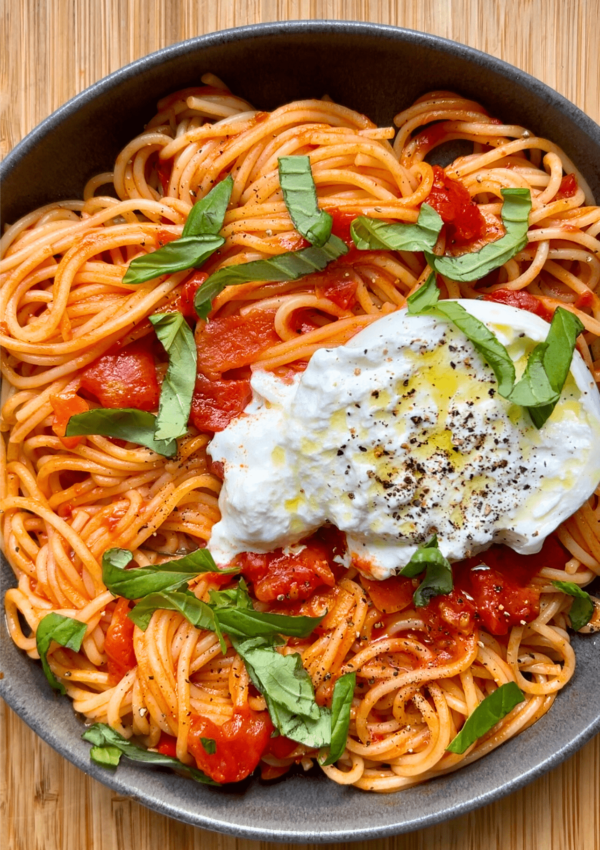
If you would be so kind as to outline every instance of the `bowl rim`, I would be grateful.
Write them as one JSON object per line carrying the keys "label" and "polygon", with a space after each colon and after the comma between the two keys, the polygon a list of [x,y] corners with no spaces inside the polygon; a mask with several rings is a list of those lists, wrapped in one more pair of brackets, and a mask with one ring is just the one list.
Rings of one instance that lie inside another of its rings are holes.
{"label": "bowl rim", "polygon": [[[518,81],[575,121],[600,149],[600,127],[578,107],[554,89],[516,66],[469,46],[430,33],[378,23],[324,19],[266,22],[221,30],[201,35],[172,44],[139,58],[95,82],[62,105],[27,134],[4,158],[0,165],[0,179],[5,177],[64,121],[77,111],[146,69],[161,65],[166,61],[213,46],[262,37],[309,33],[361,33],[432,49],[479,65],[511,81]],[[253,840],[321,843],[366,840],[411,832],[458,817],[504,797],[544,774],[572,755],[600,730],[600,711],[597,717],[549,757],[512,779],[502,779],[500,786],[473,795],[453,808],[424,814],[403,823],[377,826],[367,825],[358,829],[317,832],[308,824],[293,832],[260,826],[233,823],[196,811],[184,810],[164,800],[147,801],[135,793],[134,799],[159,813],[199,827]],[[0,695],[31,729],[64,758],[114,791],[132,796],[131,778],[141,769],[134,765],[123,765],[115,775],[90,762],[86,746],[85,755],[64,743],[60,733],[45,724],[43,708],[37,709],[28,702],[10,677],[0,681]]]}

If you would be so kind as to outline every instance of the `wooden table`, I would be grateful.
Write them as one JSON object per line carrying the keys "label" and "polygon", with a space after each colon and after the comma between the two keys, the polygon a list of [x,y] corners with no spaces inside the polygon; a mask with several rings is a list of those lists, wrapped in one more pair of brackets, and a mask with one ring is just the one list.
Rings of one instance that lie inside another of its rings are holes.
{"label": "wooden table", "polygon": [[[544,80],[600,122],[600,66],[597,25],[600,14],[600,0],[276,0],[5,0],[3,12],[8,48],[0,59],[0,153],[5,154],[32,128],[74,94],[127,63],[156,49],[196,35],[253,22],[309,18],[362,20],[402,26],[451,38],[498,56]],[[10,710],[4,708],[0,748],[2,754],[2,846],[17,850],[211,850],[254,850],[287,846],[227,838],[172,821],[114,793],[70,765],[33,734]],[[600,736],[566,763],[518,793],[469,815],[411,835],[355,844],[357,850],[545,850],[600,850]]]}

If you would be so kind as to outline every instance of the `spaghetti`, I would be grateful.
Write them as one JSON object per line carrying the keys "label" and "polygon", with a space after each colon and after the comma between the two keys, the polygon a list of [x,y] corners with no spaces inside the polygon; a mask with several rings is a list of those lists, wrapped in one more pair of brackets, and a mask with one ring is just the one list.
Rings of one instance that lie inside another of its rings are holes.
{"label": "spaghetti", "polygon": [[[431,92],[395,117],[396,128],[377,128],[368,118],[327,99],[290,103],[270,113],[258,112],[209,74],[202,85],[164,97],[148,127],[119,153],[114,170],[89,180],[82,200],[48,204],[7,228],[1,239],[0,339],[3,349],[1,499],[3,548],[18,580],[5,599],[9,631],[18,648],[37,659],[35,629],[50,611],[77,619],[88,626],[79,652],[53,644],[48,661],[79,712],[188,765],[197,765],[221,782],[243,778],[260,762],[263,778],[274,779],[299,762],[306,770],[316,761],[317,751],[286,737],[272,738],[266,703],[230,642],[224,656],[216,632],[196,628],[177,611],[156,610],[145,632],[127,618],[131,603],[108,592],[102,580],[101,556],[114,546],[129,549],[138,566],[156,565],[206,545],[219,514],[220,475],[205,451],[212,435],[245,406],[250,370],[267,369],[284,376],[303,369],[317,349],[342,345],[364,327],[402,306],[430,273],[422,254],[378,250],[350,252],[321,273],[286,282],[250,282],[226,288],[213,299],[210,323],[197,322],[198,373],[190,426],[173,458],[106,436],[64,437],[69,416],[101,405],[155,411],[166,365],[148,316],[178,310],[193,320],[192,298],[208,274],[228,266],[272,257],[307,246],[291,222],[276,174],[279,157],[308,154],[320,205],[333,216],[333,232],[350,246],[349,224],[358,216],[414,224],[426,199],[446,222],[438,248],[454,254],[476,250],[501,236],[501,189],[529,188],[532,200],[527,246],[501,267],[474,284],[439,279],[443,298],[487,298],[522,307],[548,318],[559,305],[576,314],[586,328],[577,346],[596,381],[600,383],[600,212],[575,165],[551,142],[491,117],[481,105],[449,92]],[[284,556],[241,559],[258,610],[325,617],[310,637],[288,638],[281,654],[299,653],[320,705],[330,705],[335,682],[345,673],[357,673],[347,744],[338,761],[321,768],[332,781],[382,793],[402,789],[477,760],[539,719],[574,673],[575,658],[567,630],[571,598],[556,590],[553,579],[585,586],[600,574],[600,498],[598,492],[548,540],[540,555],[513,559],[495,548],[489,556],[497,594],[492,604],[489,587],[476,588],[467,563],[456,567],[454,592],[418,609],[411,603],[415,580],[395,578],[379,583],[335,567],[329,531],[311,542],[322,560],[300,563],[304,585],[291,578]],[[234,185],[223,228],[224,245],[199,272],[181,271],[135,287],[122,281],[129,262],[180,237],[191,206],[230,173]],[[526,699],[463,754],[446,752],[451,741],[483,699],[507,682],[516,682]],[[473,150],[442,169],[425,160],[448,141],[470,142]],[[189,585],[202,601],[231,578],[202,572]],[[599,628],[599,607],[584,631]],[[216,755],[200,743],[216,740]]]}

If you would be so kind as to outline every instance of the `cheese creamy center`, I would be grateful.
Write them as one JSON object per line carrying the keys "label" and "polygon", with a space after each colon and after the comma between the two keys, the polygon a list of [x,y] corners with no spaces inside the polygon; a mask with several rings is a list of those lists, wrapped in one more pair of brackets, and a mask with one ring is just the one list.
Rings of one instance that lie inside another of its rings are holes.
{"label": "cheese creamy center", "polygon": [[[244,413],[213,439],[209,448],[212,459],[224,463],[225,479],[219,502],[223,519],[213,527],[209,548],[220,564],[242,551],[266,552],[293,544],[329,521],[346,532],[350,556],[361,571],[383,580],[407,563],[416,548],[436,532],[442,553],[453,562],[477,553],[495,542],[504,542],[523,555],[539,551],[545,537],[589,497],[600,480],[600,397],[590,374],[577,352],[561,399],[547,424],[537,432],[525,410],[498,396],[496,377],[469,340],[448,321],[430,316],[413,317],[403,309],[374,323],[341,348],[317,351],[305,372],[287,384],[267,372],[256,372],[252,378],[253,400]],[[519,377],[534,343],[547,337],[548,323],[524,311],[487,302],[462,301],[463,306],[487,325],[507,347]]]}

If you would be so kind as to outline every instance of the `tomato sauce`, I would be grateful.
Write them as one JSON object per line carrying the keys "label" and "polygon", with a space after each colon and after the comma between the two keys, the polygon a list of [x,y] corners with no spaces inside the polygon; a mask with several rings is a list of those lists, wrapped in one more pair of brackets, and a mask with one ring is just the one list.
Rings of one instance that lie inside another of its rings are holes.
{"label": "tomato sauce", "polygon": [[176,745],[178,739],[161,731],[159,742],[157,748],[156,746],[157,751],[163,755],[175,758],[177,757],[177,749]]}
{"label": "tomato sauce", "polygon": [[496,545],[477,556],[453,565],[455,588],[467,594],[474,603],[479,621],[491,634],[499,636],[507,634],[510,628],[530,622],[539,615],[539,589],[530,583],[544,565],[561,570],[570,556],[554,536],[550,536],[545,542],[540,553],[527,556],[518,554],[506,546]]}
{"label": "tomato sauce", "polygon": [[325,210],[332,218],[332,233],[351,247],[354,245],[351,234],[351,225],[354,219],[358,217],[358,213],[344,211],[337,208],[328,208]]}
{"label": "tomato sauce", "polygon": [[351,274],[347,266],[333,266],[324,272],[313,276],[316,296],[320,298],[326,298],[344,310],[351,310],[355,305],[357,301],[356,295],[358,284]]}
{"label": "tomato sauce", "polygon": [[196,293],[200,287],[208,278],[208,274],[203,272],[197,271],[184,283],[179,297],[178,306],[179,311],[185,316],[196,320],[199,319],[194,306],[194,301]]}
{"label": "tomato sauce", "polygon": [[117,684],[129,670],[133,669],[137,664],[133,643],[134,624],[127,616],[131,606],[127,599],[120,597],[116,603],[111,622],[106,633],[104,650],[108,658],[108,673],[111,684]]}
{"label": "tomato sauce", "polygon": [[245,315],[234,315],[212,319],[196,331],[196,340],[198,355],[198,371],[213,379],[219,379],[224,373],[253,363],[259,354],[281,341],[274,327],[275,311],[254,310]]}
{"label": "tomato sauce", "polygon": [[446,175],[443,169],[438,166],[433,166],[434,178],[432,189],[425,201],[436,210],[447,226],[447,235],[450,245],[465,247],[471,243],[483,237],[486,232],[486,222],[477,205],[471,198],[469,192],[460,181],[452,179]]}
{"label": "tomato sauce", "polygon": [[515,291],[506,289],[499,289],[483,296],[483,300],[504,304],[531,312],[547,321],[551,321],[552,317],[552,312],[548,310],[538,298],[524,290]]}
{"label": "tomato sauce", "polygon": [[52,424],[52,429],[55,435],[59,437],[63,445],[68,449],[74,449],[81,441],[82,437],[65,437],[66,428],[69,420],[72,416],[89,410],[89,403],[77,395],[69,393],[50,395],[50,403],[54,412],[54,416]]}
{"label": "tomato sauce", "polygon": [[232,419],[240,415],[251,398],[250,380],[211,380],[201,373],[197,375],[191,409],[191,422],[199,431],[216,432],[224,430]]}
{"label": "tomato sauce", "polygon": [[567,175],[562,179],[557,193],[555,197],[555,200],[565,199],[573,197],[577,192],[579,188],[575,174],[573,173]]}
{"label": "tomato sauce", "polygon": [[81,387],[99,400],[104,408],[134,408],[146,411],[153,411],[157,409],[159,400],[159,387],[157,379],[153,354],[142,342],[136,342],[127,346],[117,353],[101,355],[81,372]]}
{"label": "tomato sauce", "polygon": [[[236,709],[231,719],[219,726],[206,717],[195,715],[191,717],[188,747],[195,759],[199,769],[216,781],[222,783],[238,782],[244,779],[255,770],[263,754],[269,748],[273,726],[267,711],[256,712],[247,707]],[[207,753],[200,738],[207,738],[215,742],[216,750],[211,754]]]}

